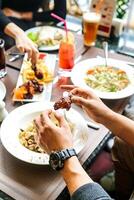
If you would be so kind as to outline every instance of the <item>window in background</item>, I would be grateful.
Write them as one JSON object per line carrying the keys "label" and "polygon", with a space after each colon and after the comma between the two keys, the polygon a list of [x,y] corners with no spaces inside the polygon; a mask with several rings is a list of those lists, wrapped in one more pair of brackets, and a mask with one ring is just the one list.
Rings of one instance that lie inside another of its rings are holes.
{"label": "window in background", "polygon": [[128,5],[128,9],[126,22],[124,30],[121,39],[120,37],[119,46],[119,52],[129,55],[134,57],[134,12],[133,14],[134,6],[134,0],[130,0]]}

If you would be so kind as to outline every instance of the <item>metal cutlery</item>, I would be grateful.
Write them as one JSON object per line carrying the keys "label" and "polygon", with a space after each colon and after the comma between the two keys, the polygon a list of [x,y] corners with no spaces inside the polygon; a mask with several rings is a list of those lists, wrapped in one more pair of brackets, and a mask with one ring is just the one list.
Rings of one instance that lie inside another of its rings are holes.
{"label": "metal cutlery", "polygon": [[9,62],[13,62],[19,59],[24,55],[21,54],[16,54],[16,55],[10,58],[9,61]]}
{"label": "metal cutlery", "polygon": [[108,43],[106,41],[102,43],[104,52],[105,64],[106,68],[108,65]]}
{"label": "metal cutlery", "polygon": [[[116,61],[119,61],[127,65],[130,65],[134,67],[134,63],[132,62],[119,60],[118,59],[110,58]],[[96,56],[96,58],[104,59],[103,58],[102,56]]]}
{"label": "metal cutlery", "polygon": [[9,62],[13,62],[19,59],[24,56],[24,54],[17,52],[10,52],[6,55],[11,56],[13,57],[9,58]]}

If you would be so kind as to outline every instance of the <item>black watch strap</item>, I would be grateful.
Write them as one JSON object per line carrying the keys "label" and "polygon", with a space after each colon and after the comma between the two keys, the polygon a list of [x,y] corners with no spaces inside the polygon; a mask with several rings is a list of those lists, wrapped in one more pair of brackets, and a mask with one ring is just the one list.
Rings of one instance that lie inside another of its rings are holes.
{"label": "black watch strap", "polygon": [[73,156],[77,156],[77,154],[75,150],[76,149],[71,148],[69,149],[65,149],[58,152],[62,160],[66,160],[71,157]]}
{"label": "black watch strap", "polygon": [[76,149],[70,148],[68,149],[64,149],[59,151],[53,152],[52,151],[50,155],[49,162],[50,166],[55,170],[59,170],[63,168],[64,166],[64,161],[68,159],[73,156],[77,156],[77,154],[75,150]]}

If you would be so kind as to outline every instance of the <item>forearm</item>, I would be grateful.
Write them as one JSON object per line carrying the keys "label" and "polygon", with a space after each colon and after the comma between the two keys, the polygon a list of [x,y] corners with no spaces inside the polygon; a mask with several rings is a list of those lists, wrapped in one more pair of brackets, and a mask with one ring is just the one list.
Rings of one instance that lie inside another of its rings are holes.
{"label": "forearm", "polygon": [[105,115],[107,116],[103,118],[101,123],[105,125],[109,130],[111,130],[113,134],[119,137],[129,144],[132,145],[134,145],[134,121],[133,121],[128,118],[124,116],[119,114],[112,111],[111,111]]}
{"label": "forearm", "polygon": [[71,157],[71,158],[65,161],[65,164],[63,169],[61,172],[61,174],[63,177],[69,190],[71,197],[72,195],[72,200],[83,200],[88,199],[93,200],[98,199],[98,200],[103,198],[104,199],[111,200],[111,199],[107,193],[105,192],[101,186],[93,182],[91,178],[89,177],[80,164],[77,158],[78,157]]}
{"label": "forearm", "polygon": [[61,171],[61,173],[64,179],[69,190],[70,194],[74,193],[78,188],[85,184],[93,182],[83,169],[80,164],[77,158],[78,157],[71,157],[71,158],[65,161],[65,163],[64,167]]}
{"label": "forearm", "polygon": [[20,33],[21,35],[24,34],[23,30],[18,27],[18,26],[13,23],[9,23],[5,28],[4,31],[6,34],[15,39],[19,36],[20,36]]}

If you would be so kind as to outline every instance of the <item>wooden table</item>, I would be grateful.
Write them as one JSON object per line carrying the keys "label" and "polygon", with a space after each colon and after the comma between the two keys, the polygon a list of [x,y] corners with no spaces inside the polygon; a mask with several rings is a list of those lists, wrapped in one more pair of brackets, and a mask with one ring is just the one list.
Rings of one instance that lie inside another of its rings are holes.
{"label": "wooden table", "polygon": [[[49,166],[40,166],[36,165],[28,164],[17,159],[10,155],[0,143],[0,189],[8,194],[15,199],[20,200],[44,200],[65,199],[63,196],[58,197],[61,193],[64,188],[65,188],[65,184],[60,174],[51,170]],[[108,130],[104,126],[100,125],[100,129],[98,130],[89,129],[90,136],[86,146],[84,148],[79,154],[79,157],[81,164],[84,164],[84,168],[95,154],[94,153],[101,143],[109,137]],[[8,72],[6,77],[2,79],[7,89],[7,92],[5,100],[7,110],[10,112],[21,104],[13,104],[11,97],[12,91],[16,84],[19,72],[18,68],[19,69],[21,65],[21,61],[16,61],[11,66],[7,66],[7,72]],[[76,48],[77,52],[77,57],[83,53],[82,58],[83,59],[95,57],[98,55],[102,56],[103,54],[102,50],[94,47],[90,48],[86,50],[85,55],[83,52],[85,51],[85,47],[83,47],[81,36],[77,36],[76,40],[77,40]],[[124,98],[126,99],[104,101],[107,105],[117,112],[121,112],[124,108],[128,101],[128,98]],[[54,101],[61,96],[63,91],[58,87],[61,83],[67,83],[71,84],[70,80],[66,78],[60,80],[59,84],[53,85],[52,99],[50,100]],[[134,61],[134,59],[119,55],[115,54],[110,54],[110,58],[115,57],[116,59]],[[7,59],[7,64],[11,64]],[[17,69],[13,69],[14,66]],[[55,72],[57,72],[57,67]]]}

